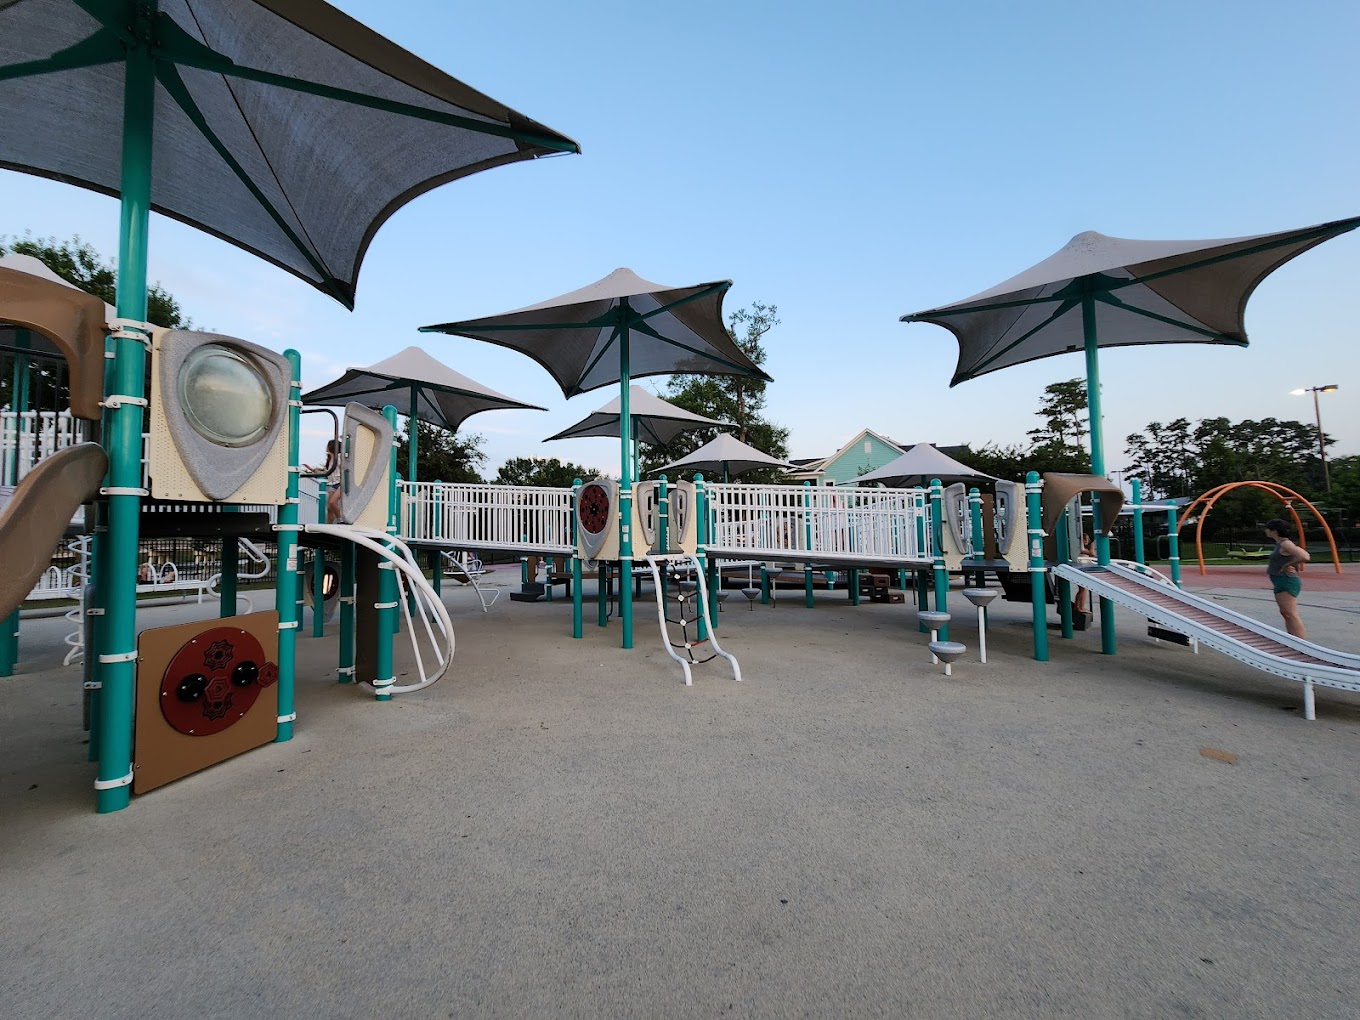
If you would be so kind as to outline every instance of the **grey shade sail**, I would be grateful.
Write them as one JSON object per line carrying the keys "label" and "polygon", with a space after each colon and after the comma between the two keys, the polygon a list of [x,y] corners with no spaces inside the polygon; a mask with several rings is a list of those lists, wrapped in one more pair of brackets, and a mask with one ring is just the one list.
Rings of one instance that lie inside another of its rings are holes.
{"label": "grey shade sail", "polygon": [[553,153],[580,151],[576,143],[470,88],[319,0],[162,0],[149,20],[134,12],[154,5],[121,0],[0,0],[0,166],[115,195],[120,194],[124,91],[124,33],[149,39],[156,74],[151,208],[256,254],[352,307],[360,262],[377,229],[404,203],[441,184],[488,168]]}
{"label": "grey shade sail", "polygon": [[901,456],[880,468],[857,477],[854,482],[861,483],[881,482],[891,486],[906,486],[927,485],[936,477],[944,482],[990,481],[994,478],[946,455],[930,444],[914,445]]}
{"label": "grey shade sail", "polygon": [[349,369],[338,379],[302,396],[305,404],[336,406],[356,402],[377,410],[391,404],[402,415],[415,417],[454,432],[469,416],[488,410],[513,408],[545,410],[501,394],[453,370],[417,347],[413,346],[366,368]]}
{"label": "grey shade sail", "polygon": [[1315,245],[1360,226],[1359,216],[1295,230],[1220,240],[1156,241],[1116,238],[1093,232],[1080,233],[1053,255],[1016,276],[968,299],[902,317],[903,322],[930,322],[948,328],[959,342],[959,360],[950,386],[993,371],[1045,357],[1084,349],[1083,302],[1092,298],[1096,344],[1102,347],[1165,343],[1210,343],[1246,346],[1244,311],[1252,291],[1269,273]]}
{"label": "grey shade sail", "polygon": [[713,471],[732,477],[737,477],[753,470],[770,468],[793,469],[794,465],[771,456],[743,442],[729,433],[722,433],[713,440],[658,471],[674,470]]}
{"label": "grey shade sail", "polygon": [[[725,427],[729,424],[696,414],[670,403],[641,387],[633,386],[630,390],[630,410],[634,428],[633,436],[637,441],[653,445],[666,445],[683,432],[699,428]],[[545,440],[550,441],[562,439],[588,437],[621,437],[620,398],[616,397],[582,420]]]}
{"label": "grey shade sail", "polygon": [[627,377],[631,379],[650,375],[682,373],[749,376],[770,380],[731,339],[722,319],[722,299],[732,281],[720,281],[676,288],[645,281],[625,267],[583,288],[522,309],[488,317],[422,327],[422,331],[460,335],[508,347],[529,356],[548,370],[568,397],[624,379],[619,339],[626,334],[628,341]]}

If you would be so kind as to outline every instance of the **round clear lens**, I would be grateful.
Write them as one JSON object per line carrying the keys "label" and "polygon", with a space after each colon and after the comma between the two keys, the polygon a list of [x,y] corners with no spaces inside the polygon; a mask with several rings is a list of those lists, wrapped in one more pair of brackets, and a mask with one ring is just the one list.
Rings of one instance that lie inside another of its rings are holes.
{"label": "round clear lens", "polygon": [[236,447],[251,445],[267,432],[273,413],[273,397],[267,380],[255,365],[241,353],[223,345],[209,344],[195,350],[186,360],[180,373],[179,388],[180,404],[189,423],[201,436],[218,445]]}

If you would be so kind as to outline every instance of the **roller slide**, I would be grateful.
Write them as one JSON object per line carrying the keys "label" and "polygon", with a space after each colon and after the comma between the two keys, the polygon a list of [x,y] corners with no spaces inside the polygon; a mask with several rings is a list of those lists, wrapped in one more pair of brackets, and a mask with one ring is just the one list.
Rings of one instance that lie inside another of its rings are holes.
{"label": "roller slide", "polygon": [[1295,637],[1123,565],[1064,564],[1055,568],[1053,573],[1102,597],[1140,613],[1156,624],[1185,635],[1260,670],[1305,684],[1306,717],[1312,719],[1312,688],[1313,684],[1360,693],[1360,656],[1331,649]]}

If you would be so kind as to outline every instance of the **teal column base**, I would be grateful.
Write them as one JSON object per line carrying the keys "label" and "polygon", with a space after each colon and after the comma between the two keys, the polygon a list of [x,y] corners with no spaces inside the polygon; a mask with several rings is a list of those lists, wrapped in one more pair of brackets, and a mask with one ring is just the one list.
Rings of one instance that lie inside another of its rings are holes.
{"label": "teal column base", "polygon": [[813,583],[813,572],[810,565],[805,565],[805,607],[810,609],[815,607]]}
{"label": "teal column base", "polygon": [[608,613],[609,585],[609,569],[606,563],[602,561],[597,561],[597,592],[598,614],[598,626],[602,628],[607,627]]}
{"label": "teal column base", "polygon": [[17,609],[0,623],[0,676],[7,677],[12,675],[17,664],[19,652],[19,612]]}
{"label": "teal column base", "polygon": [[762,605],[770,605],[770,579],[768,569],[762,565],[761,570],[761,595],[760,600]]}
{"label": "teal column base", "polygon": [[583,638],[583,619],[582,564],[579,557],[573,556],[571,561],[573,609],[572,636],[575,640]]}
{"label": "teal column base", "polygon": [[860,606],[860,584],[859,569],[851,569],[848,573],[849,601],[852,606]]}

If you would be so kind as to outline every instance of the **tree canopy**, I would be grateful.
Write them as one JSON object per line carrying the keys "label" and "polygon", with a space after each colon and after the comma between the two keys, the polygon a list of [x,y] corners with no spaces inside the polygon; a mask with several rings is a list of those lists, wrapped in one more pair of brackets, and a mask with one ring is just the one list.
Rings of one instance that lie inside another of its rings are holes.
{"label": "tree canopy", "polygon": [[561,461],[556,458],[530,457],[516,457],[504,462],[492,483],[521,486],[539,486],[563,488],[571,487],[576,478],[585,481],[599,476],[599,472],[574,463]]}
{"label": "tree canopy", "polygon": [[[734,433],[738,439],[778,459],[787,459],[789,429],[768,420],[763,413],[766,403],[766,380],[747,377],[679,374],[671,377],[664,398],[679,407],[735,426]],[[763,365],[767,357],[761,338],[780,323],[775,305],[754,302],[750,307],[737,310],[729,316],[728,335],[756,365]],[[667,445],[644,446],[641,458],[641,468],[644,475],[688,454],[714,439],[722,429],[709,427],[684,432]],[[772,470],[749,473],[743,480],[757,483],[784,481],[783,472]]]}
{"label": "tree canopy", "polygon": [[478,470],[487,458],[482,449],[484,436],[474,433],[454,433],[422,420],[408,418],[405,430],[397,438],[397,470],[405,476],[409,444],[409,427],[412,419],[418,422],[417,482],[439,481],[457,483],[480,483],[484,481]]}

